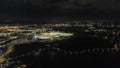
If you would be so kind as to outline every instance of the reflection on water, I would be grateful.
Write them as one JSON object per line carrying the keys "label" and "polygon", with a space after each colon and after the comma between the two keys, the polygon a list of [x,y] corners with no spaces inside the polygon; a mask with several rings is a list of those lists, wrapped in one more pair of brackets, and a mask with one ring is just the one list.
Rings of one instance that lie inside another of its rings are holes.
{"label": "reflection on water", "polygon": [[85,54],[78,56],[74,56],[64,55],[60,55],[55,52],[56,51],[51,51],[49,52],[44,52],[44,54],[36,53],[32,55],[28,56],[30,57],[27,56],[23,58],[21,58],[23,63],[27,64],[28,66],[28,68],[50,68],[48,67],[53,68],[63,68],[72,67],[76,68],[85,67],[102,68],[108,67],[111,68],[119,68],[120,58],[119,59],[120,55],[119,54],[115,54],[99,55],[83,55]]}
{"label": "reflection on water", "polygon": [[[24,64],[26,64],[28,68],[68,68],[70,67],[75,68],[79,68],[84,67],[84,68],[88,67],[97,68],[117,68],[117,67],[119,68],[120,58],[119,60],[120,55],[119,54],[115,52],[109,53],[96,54],[84,53],[80,54],[80,52],[79,55],[74,54],[70,55],[72,54],[68,53],[73,51],[79,52],[80,49],[83,50],[83,49],[94,48],[107,48],[112,46],[113,45],[111,43],[106,40],[100,39],[100,38],[78,37],[73,37],[75,38],[71,38],[68,40],[63,41],[59,44],[58,45],[60,46],[49,46],[45,47],[45,46],[42,48],[46,48],[42,51],[38,52],[34,52],[34,53],[29,55],[29,56],[22,57],[17,60],[19,60]],[[30,45],[32,46],[39,45],[35,47],[36,48],[41,48],[39,47],[38,47],[41,43],[40,44],[36,43],[37,44],[34,43],[34,44],[25,44],[28,45],[26,48],[28,49],[28,47]],[[35,48],[30,48],[33,50]],[[107,45],[107,44],[111,44],[111,45]],[[101,44],[98,44],[99,43]],[[96,46],[97,45],[99,46]]]}

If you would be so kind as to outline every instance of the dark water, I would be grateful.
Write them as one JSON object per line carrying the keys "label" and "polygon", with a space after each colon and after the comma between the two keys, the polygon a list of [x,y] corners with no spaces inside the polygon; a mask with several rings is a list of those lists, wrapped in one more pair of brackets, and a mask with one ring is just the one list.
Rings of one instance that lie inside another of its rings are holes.
{"label": "dark water", "polygon": [[89,67],[92,68],[90,67],[95,68],[119,68],[120,66],[120,55],[113,54],[103,55],[88,55],[74,56],[70,56],[66,55],[62,56],[63,55],[57,55],[57,53],[54,57],[53,55],[52,57],[47,54],[45,55],[34,56],[32,55],[28,57],[26,57],[20,58],[24,61],[22,62],[28,65],[28,68],[66,68],[70,67],[71,68],[85,68]]}
{"label": "dark water", "polygon": [[113,47],[113,45],[110,41],[100,38],[93,37],[89,37],[82,35],[84,36],[79,36],[81,37],[77,36],[72,38],[68,40],[63,41],[61,42],[59,47],[64,50],[75,51],[79,51],[88,49],[97,48],[109,48]]}
{"label": "dark water", "polygon": [[[60,53],[56,51],[52,50],[47,51],[47,50],[40,53],[36,53],[29,56],[25,56],[25,57],[18,59],[22,61],[22,63],[27,64],[27,68],[70,68],[68,67],[73,68],[120,68],[120,60],[119,56],[120,57],[119,53],[115,53],[101,54],[83,54],[76,56],[75,55],[63,54],[62,52]],[[90,38],[86,37],[85,39],[85,37],[81,38],[75,37],[73,38],[72,38],[68,40],[64,41],[59,44],[60,45],[59,47],[64,50],[74,51],[78,50],[77,51],[90,48],[103,48],[112,47],[112,44],[109,42],[105,40],[96,38]]]}

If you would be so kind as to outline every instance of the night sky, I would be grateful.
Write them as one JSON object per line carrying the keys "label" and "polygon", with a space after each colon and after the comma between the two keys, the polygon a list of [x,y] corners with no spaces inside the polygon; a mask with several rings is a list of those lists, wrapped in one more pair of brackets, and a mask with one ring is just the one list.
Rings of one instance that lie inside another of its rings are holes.
{"label": "night sky", "polygon": [[88,9],[91,8],[104,10],[102,9],[113,9],[111,10],[117,9],[115,10],[120,9],[120,1],[118,0],[31,0],[32,4],[32,5],[36,5],[42,7],[47,6],[51,6],[49,7],[53,6],[57,7],[59,10],[59,8],[64,9]]}
{"label": "night sky", "polygon": [[46,8],[50,10],[52,10],[49,8],[56,8],[54,9],[59,10],[74,9],[82,9],[80,10],[87,9],[93,9],[104,10],[108,11],[106,10],[120,10],[120,1],[118,0],[0,0],[0,4],[1,2],[0,7],[3,9],[14,9],[12,8],[17,9],[32,9],[36,8],[37,9]]}
{"label": "night sky", "polygon": [[12,18],[16,17],[17,18],[21,18],[25,19],[25,17],[33,18],[37,18],[43,16],[50,16],[48,17],[53,16],[77,16],[77,15],[82,17],[82,16],[86,17],[93,16],[93,17],[100,16],[106,16],[110,18],[118,18],[120,14],[119,11],[120,13],[120,0],[0,0],[0,16],[1,20],[8,18]]}

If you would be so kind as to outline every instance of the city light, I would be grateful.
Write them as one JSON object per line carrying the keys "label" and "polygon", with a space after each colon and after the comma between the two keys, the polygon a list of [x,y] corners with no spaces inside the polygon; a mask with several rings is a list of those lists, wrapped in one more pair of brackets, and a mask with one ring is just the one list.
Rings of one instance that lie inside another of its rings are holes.
{"label": "city light", "polygon": [[[119,46],[120,44],[120,33],[119,26],[107,25],[99,24],[91,23],[93,24],[87,23],[88,24],[76,23],[63,23],[61,24],[49,24],[31,25],[22,25],[10,26],[12,25],[2,26],[0,28],[0,63],[2,67],[8,67],[13,64],[17,65],[19,67],[25,67],[29,65],[24,64],[22,65],[21,63],[23,63],[22,60],[18,60],[20,59],[27,56],[28,57],[32,55],[33,56],[35,56],[35,54],[38,54],[38,56],[42,56],[46,54],[48,54],[45,56],[52,59],[58,55],[67,56],[67,57],[71,56],[75,56],[90,55],[101,55],[114,54],[118,54],[120,50]],[[50,57],[49,53],[55,56]],[[97,42],[100,44],[96,44],[96,43]],[[94,43],[95,43],[95,44],[91,44]],[[29,58],[24,58],[27,59]],[[21,65],[19,65],[20,63]]]}
{"label": "city light", "polygon": [[34,37],[41,39],[50,39],[54,38],[63,37],[73,36],[73,33],[69,33],[57,32],[50,32],[46,33],[40,33],[40,35]]}

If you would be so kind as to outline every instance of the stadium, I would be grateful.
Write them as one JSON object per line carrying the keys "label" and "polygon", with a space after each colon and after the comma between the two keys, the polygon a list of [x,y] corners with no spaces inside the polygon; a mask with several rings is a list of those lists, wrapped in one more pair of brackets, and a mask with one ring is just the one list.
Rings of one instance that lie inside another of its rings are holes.
{"label": "stadium", "polygon": [[61,37],[65,37],[63,38],[73,36],[73,33],[69,33],[59,32],[47,32],[45,33],[41,33],[34,36],[34,38],[42,40],[49,40],[58,39],[56,40],[61,39]]}

